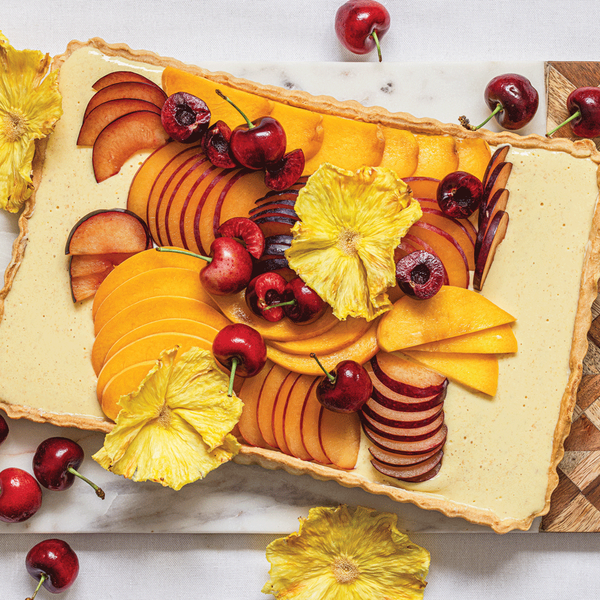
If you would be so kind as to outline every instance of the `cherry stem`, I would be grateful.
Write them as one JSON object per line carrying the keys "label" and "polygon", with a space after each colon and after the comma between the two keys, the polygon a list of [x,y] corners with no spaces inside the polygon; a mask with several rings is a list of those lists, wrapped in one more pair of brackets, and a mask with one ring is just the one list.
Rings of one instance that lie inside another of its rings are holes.
{"label": "cherry stem", "polygon": [[232,362],[230,373],[230,379],[228,392],[228,396],[231,397],[233,393],[233,387],[235,376],[235,374],[239,360],[237,357],[233,357]]}
{"label": "cherry stem", "polygon": [[94,483],[81,474],[75,469],[72,467],[68,467],[68,471],[85,482],[89,485],[94,489],[97,496],[102,499],[105,499],[105,494],[103,490],[98,486]]}
{"label": "cherry stem", "polygon": [[495,108],[491,114],[478,126],[474,126],[470,125],[467,119],[463,119],[461,116],[461,122],[464,127],[472,131],[476,131],[488,123],[493,117],[504,109],[501,103],[497,103]]}
{"label": "cherry stem", "polygon": [[315,353],[311,353],[310,356],[315,359],[315,360],[319,366],[323,371],[328,378],[331,383],[334,384],[336,380],[336,377],[323,367],[323,366],[317,357]]}
{"label": "cherry stem", "polygon": [[48,575],[44,573],[42,573],[40,579],[36,588],[33,594],[30,598],[27,598],[27,600],[34,600],[35,597],[45,581],[48,577]]}
{"label": "cherry stem", "polygon": [[285,306],[296,305],[298,300],[294,299],[293,300],[287,301],[286,302],[274,303],[265,307],[263,310],[269,310],[273,308],[281,307]]}
{"label": "cherry stem", "polygon": [[249,129],[253,129],[255,126],[248,118],[241,109],[240,109],[226,96],[218,89],[214,91],[219,95],[219,96],[225,100],[235,108],[245,120],[247,124]]}
{"label": "cherry stem", "polygon": [[375,30],[369,35],[374,39],[377,49],[379,62],[382,62],[382,56],[380,43],[378,37],[376,30]]}
{"label": "cherry stem", "polygon": [[177,253],[192,256],[203,260],[209,263],[211,263],[213,259],[210,257],[208,257],[188,251],[182,249],[168,248],[157,246],[154,250],[161,252],[166,252]]}
{"label": "cherry stem", "polygon": [[570,122],[576,118],[581,116],[581,112],[579,109],[568,118],[556,127],[547,133],[546,132],[546,137],[549,137],[554,133],[565,125]]}

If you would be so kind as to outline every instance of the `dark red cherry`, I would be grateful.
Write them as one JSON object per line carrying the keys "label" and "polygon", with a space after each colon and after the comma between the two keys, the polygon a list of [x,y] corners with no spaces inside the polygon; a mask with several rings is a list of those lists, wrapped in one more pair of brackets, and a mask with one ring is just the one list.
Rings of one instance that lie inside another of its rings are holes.
{"label": "dark red cherry", "polygon": [[282,295],[281,302],[286,304],[283,309],[286,315],[291,321],[297,324],[308,324],[318,319],[323,313],[327,307],[327,303],[323,301],[317,293],[311,288],[299,277],[295,277],[287,283],[286,287]]}
{"label": "dark red cherry", "polygon": [[445,271],[442,263],[440,259],[429,252],[423,251],[415,251],[401,258],[396,264],[396,279],[399,287],[406,294],[414,298],[423,300],[433,297],[441,288],[443,284]]}
{"label": "dark red cherry", "polygon": [[596,87],[582,87],[573,91],[568,97],[566,105],[571,116],[546,135],[550,136],[567,123],[571,122],[571,129],[574,135],[584,138],[592,138],[600,136],[600,88]]}
{"label": "dark red cherry", "polygon": [[166,99],[161,111],[161,120],[164,128],[168,135],[175,140],[182,143],[192,143],[200,140],[208,128],[212,114],[204,101],[191,94],[184,92],[177,92]]}
{"label": "dark red cherry", "polygon": [[461,171],[456,171],[450,173],[443,179],[438,187],[437,196],[438,204],[442,212],[448,216],[455,218],[467,218],[478,209],[482,199],[483,191],[482,182],[475,176],[469,173]]}

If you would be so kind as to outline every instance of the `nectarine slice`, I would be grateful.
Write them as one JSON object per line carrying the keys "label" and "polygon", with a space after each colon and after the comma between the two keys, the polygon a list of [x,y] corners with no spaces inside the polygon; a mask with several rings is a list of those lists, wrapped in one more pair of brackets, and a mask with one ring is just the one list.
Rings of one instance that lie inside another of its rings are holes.
{"label": "nectarine slice", "polygon": [[415,172],[418,163],[419,147],[418,143],[413,133],[408,131],[389,127],[383,127],[382,132],[385,140],[385,144],[383,156],[379,166],[392,169],[398,176],[402,178],[410,176]]}
{"label": "nectarine slice", "polygon": [[484,140],[480,138],[456,138],[456,149],[458,156],[458,165],[457,170],[467,172],[475,176],[482,181],[483,181],[487,167],[490,161],[491,153],[488,143]]}
{"label": "nectarine slice", "polygon": [[410,187],[413,193],[413,197],[416,198],[429,199],[437,202],[437,190],[440,183],[440,179],[429,177],[417,177],[411,176],[403,179],[406,184]]}
{"label": "nectarine slice", "polygon": [[329,464],[331,462],[325,454],[321,445],[319,430],[319,425],[321,413],[324,409],[317,397],[316,392],[316,386],[320,380],[318,378],[314,384],[310,389],[306,399],[301,418],[301,425],[302,441],[304,446],[314,461],[324,464]]}
{"label": "nectarine slice", "polygon": [[266,378],[274,365],[268,360],[261,371],[253,377],[243,379],[243,383],[238,395],[243,402],[243,410],[238,425],[240,434],[245,442],[252,446],[264,448],[268,447],[267,443],[260,432],[258,425],[258,417],[257,413],[259,398]]}
{"label": "nectarine slice", "polygon": [[443,286],[435,296],[423,302],[405,296],[395,303],[392,309],[383,316],[379,322],[377,333],[379,347],[388,352],[457,336],[515,321],[514,317],[480,294],[470,290],[451,286]]}
{"label": "nectarine slice", "polygon": [[174,268],[162,268],[143,272],[125,282],[108,295],[99,307],[94,317],[95,328],[99,331],[105,323],[129,304],[154,296],[162,296],[169,295],[186,297],[195,299],[216,307],[215,303],[199,281],[199,271],[183,269]]}
{"label": "nectarine slice", "polygon": [[[341,360],[353,360],[362,364],[376,354],[379,349],[377,343],[377,320],[370,324],[369,329],[355,342],[337,351],[327,354],[318,355],[319,360],[326,369],[333,370]],[[298,355],[288,354],[274,348],[267,343],[267,355],[273,362],[298,373],[309,375],[320,375],[322,371],[314,359],[308,355]]]}
{"label": "nectarine slice", "polygon": [[322,163],[327,162],[348,170],[354,171],[363,166],[378,166],[381,162],[385,145],[385,140],[380,126],[376,124],[363,122],[331,115],[323,115],[322,123],[324,132],[322,145],[319,150],[305,165],[304,174],[312,174]]}
{"label": "nectarine slice", "polygon": [[510,323],[455,337],[411,347],[416,351],[447,352],[481,354],[491,354],[514,353],[518,351],[518,344],[517,339],[513,332]]}
{"label": "nectarine slice", "polygon": [[455,138],[448,136],[443,136],[415,134],[419,147],[418,162],[417,167],[412,176],[415,177],[430,177],[442,180],[449,173],[457,170],[458,164],[458,155],[456,151],[456,147]]}
{"label": "nectarine slice", "polygon": [[167,318],[153,321],[143,324],[127,332],[117,340],[113,344],[108,350],[104,358],[104,364],[122,348],[140,339],[154,334],[163,333],[180,333],[197,337],[213,342],[219,330],[205,323],[190,319],[174,318]]}
{"label": "nectarine slice", "polygon": [[324,335],[301,340],[293,340],[288,342],[284,342],[275,340],[270,340],[269,345],[276,349],[291,355],[309,355],[313,352],[318,355],[327,354],[338,351],[351,345],[366,333],[371,325],[366,319],[351,318],[341,321],[337,324]]}
{"label": "nectarine slice", "polygon": [[92,87],[95,91],[99,91],[107,86],[123,82],[140,82],[159,87],[157,84],[139,73],[132,71],[122,71],[113,71],[102,77],[95,82]]}
{"label": "nectarine slice", "polygon": [[157,220],[160,204],[164,197],[164,191],[177,175],[183,172],[184,174],[186,168],[198,162],[208,164],[204,154],[199,146],[193,146],[183,150],[172,158],[165,166],[157,177],[150,191],[147,201],[145,220],[154,238],[162,245],[158,235]]}
{"label": "nectarine slice", "polygon": [[158,359],[162,351],[179,346],[182,354],[194,346],[210,352],[212,351],[212,341],[201,338],[176,332],[153,334],[139,339],[124,347],[111,357],[104,365],[98,376],[97,387],[98,399],[101,401],[104,388],[111,378],[124,369],[138,363]]}
{"label": "nectarine slice", "polygon": [[216,94],[217,88],[242,110],[251,121],[259,117],[270,115],[274,104],[268,99],[224,85],[173,67],[168,67],[163,71],[162,80],[163,88],[169,96],[177,92],[183,91],[194,95],[203,100],[208,106],[211,112],[212,122],[223,119],[233,130],[236,126],[246,123],[239,113],[229,103]]}
{"label": "nectarine slice", "polygon": [[312,460],[311,456],[305,448],[302,438],[302,423],[301,419],[305,403],[312,386],[316,384],[318,378],[314,376],[301,375],[295,382],[289,394],[283,417],[283,431],[285,443],[292,455],[303,460]]}
{"label": "nectarine slice", "polygon": [[177,143],[179,142],[169,142],[169,143],[157,149],[148,156],[137,171],[130,186],[127,202],[127,208],[145,220],[146,219],[148,198],[151,190],[157,178],[172,158],[189,147],[188,145]]}
{"label": "nectarine slice", "polygon": [[318,113],[284,104],[279,102],[274,102],[272,111],[270,116],[278,120],[285,130],[287,142],[286,153],[290,152],[296,149],[302,149],[306,160],[308,160],[316,154],[322,145],[323,137],[322,115]]}
{"label": "nectarine slice", "polygon": [[319,336],[331,330],[339,321],[328,308],[321,317],[312,323],[305,325],[297,325],[286,319],[274,323],[268,322],[254,314],[248,307],[245,300],[245,292],[243,291],[237,294],[228,296],[215,296],[214,300],[221,312],[233,322],[246,324],[256,329],[265,340],[277,340],[281,341],[302,340]]}
{"label": "nectarine slice", "polygon": [[152,112],[146,111],[137,111],[123,116],[110,123],[97,137],[93,147],[92,160],[96,181],[99,183],[117,174],[125,163],[139,151],[158,148],[168,142],[169,137],[162,126],[160,116]]}
{"label": "nectarine slice", "polygon": [[275,364],[265,379],[258,401],[257,414],[257,419],[259,430],[264,439],[268,445],[274,448],[278,448],[278,444],[273,432],[273,415],[278,394],[282,385],[291,372]]}
{"label": "nectarine slice", "polygon": [[167,97],[161,88],[153,84],[149,84],[142,82],[133,82],[127,81],[112,84],[98,91],[90,100],[84,112],[84,119],[98,106],[108,101],[124,98],[128,98],[142,100],[149,102],[161,109]]}
{"label": "nectarine slice", "polygon": [[120,399],[123,395],[129,394],[137,390],[140,384],[155,364],[155,361],[146,361],[131,366],[118,373],[109,380],[104,388],[100,401],[101,407],[105,415],[114,421],[116,419],[121,407],[118,403]]}
{"label": "nectarine slice", "polygon": [[269,191],[264,182],[264,173],[260,171],[250,172],[246,172],[240,179],[236,180],[226,192],[219,204],[215,207],[214,223],[221,224],[234,217],[248,217],[251,210],[255,207],[257,199],[263,197]]}
{"label": "nectarine slice", "polygon": [[160,252],[154,249],[149,250],[136,254],[118,266],[105,281],[95,298],[91,316],[94,316],[99,306],[110,293],[124,282],[142,272],[158,268],[169,267],[185,268],[193,270],[202,268],[202,260],[192,256],[184,254],[168,252]]}
{"label": "nectarine slice", "polygon": [[319,427],[319,435],[322,448],[331,463],[338,468],[348,470],[353,469],[356,465],[360,448],[361,432],[360,420],[357,413],[343,414],[324,409],[321,412]]}
{"label": "nectarine slice", "polygon": [[175,318],[188,319],[203,323],[220,330],[231,322],[211,306],[196,299],[177,296],[164,295],[147,298],[128,305],[115,315],[101,328],[96,337],[92,349],[92,364],[96,374],[100,371],[107,352],[115,342],[130,331],[144,324],[163,319],[171,319]]}
{"label": "nectarine slice", "polygon": [[497,356],[493,354],[466,354],[435,352],[424,352],[405,350],[405,354],[414,360],[445,375],[450,379],[467,387],[484,393],[490,396],[494,396],[497,390],[499,369]]}
{"label": "nectarine slice", "polygon": [[290,372],[282,384],[276,396],[272,417],[272,423],[273,435],[276,441],[276,445],[284,454],[291,455],[291,451],[287,445],[284,433],[284,417],[286,408],[290,393],[300,376],[299,374]]}
{"label": "nectarine slice", "polygon": [[129,98],[119,98],[99,105],[87,115],[81,127],[77,141],[77,146],[92,146],[103,129],[112,122],[123,115],[138,111],[144,111],[153,112],[160,115],[161,109],[157,106],[147,101]]}

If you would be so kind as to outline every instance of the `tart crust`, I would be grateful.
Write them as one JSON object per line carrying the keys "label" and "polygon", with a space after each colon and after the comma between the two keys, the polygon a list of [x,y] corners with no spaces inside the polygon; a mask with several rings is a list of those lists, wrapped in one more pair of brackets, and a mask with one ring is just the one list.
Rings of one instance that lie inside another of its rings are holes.
{"label": "tart crust", "polygon": [[[558,482],[556,467],[564,455],[563,445],[571,427],[571,418],[582,373],[582,363],[588,348],[587,335],[592,320],[591,307],[596,297],[600,266],[600,212],[595,210],[585,258],[569,361],[570,375],[562,399],[559,416],[555,427],[544,509],[524,519],[500,519],[494,512],[449,501],[440,496],[370,481],[359,475],[291,457],[276,451],[243,445],[236,462],[244,464],[258,464],[268,469],[281,468],[292,474],[307,474],[319,480],[334,480],[345,487],[359,487],[371,493],[385,495],[396,501],[414,504],[421,508],[438,511],[449,517],[461,517],[473,523],[489,526],[499,534],[515,529],[528,529],[535,518],[548,512],[552,493]],[[577,158],[587,158],[600,165],[600,154],[590,140],[549,139],[535,135],[521,136],[508,132],[469,131],[457,124],[445,124],[432,119],[416,118],[406,113],[392,113],[381,107],[366,108],[354,101],[340,102],[329,96],[313,96],[308,93],[259,84],[221,72],[212,72],[143,50],[134,50],[123,44],[108,44],[97,37],[86,42],[72,41],[64,54],[54,58],[52,69],[59,69],[74,51],[84,47],[94,48],[107,55],[146,63],[160,67],[173,66],[226,85],[274,100],[325,114],[334,115],[397,128],[408,129],[415,133],[453,136],[457,138],[484,138],[492,147],[507,143],[517,148],[565,152]],[[0,400],[0,406],[11,418],[26,418],[33,421],[107,432],[113,427],[110,421],[91,417],[43,412],[38,409],[6,403]],[[11,289],[16,274],[25,256],[30,218],[36,206],[36,193],[27,201],[19,219],[19,234],[13,246],[12,258],[5,274],[4,286],[0,292],[0,323],[4,312],[4,302]],[[44,140],[37,144],[33,179],[36,190],[42,178],[46,144]],[[597,178],[600,187],[600,174]]]}

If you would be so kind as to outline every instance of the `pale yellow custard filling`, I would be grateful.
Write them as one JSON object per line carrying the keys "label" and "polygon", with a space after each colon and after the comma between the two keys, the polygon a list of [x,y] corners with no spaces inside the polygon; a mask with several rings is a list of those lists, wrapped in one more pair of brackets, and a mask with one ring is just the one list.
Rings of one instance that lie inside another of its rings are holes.
{"label": "pale yellow custard filling", "polygon": [[[441,472],[432,480],[418,484],[400,483],[382,476],[370,466],[367,440],[363,440],[356,473],[365,478],[435,495],[461,505],[492,511],[500,519],[523,519],[542,510],[545,502],[554,433],[569,372],[569,356],[582,269],[597,196],[596,165],[592,160],[575,158],[566,153],[512,148],[508,158],[514,166],[509,182],[509,228],[484,287],[484,295],[518,319],[514,329],[520,345],[518,354],[501,358],[498,394],[493,399],[453,384],[449,386],[444,413],[449,432]],[[91,167],[91,149],[75,146],[85,106],[93,94],[91,84],[105,73],[125,67],[136,70],[160,84],[160,68],[105,56],[96,50],[86,48],[76,51],[62,67],[60,85],[64,100],[64,114],[49,142],[42,184],[39,190],[25,257],[5,304],[5,313],[0,329],[0,402],[37,408],[44,412],[79,415],[98,420],[98,428],[105,427],[95,393],[96,380],[89,357],[94,338],[90,301],[75,306],[71,299],[65,244],[69,232],[78,219],[92,210],[125,206],[130,181],[146,154],[138,154],[115,176],[97,185]]]}

